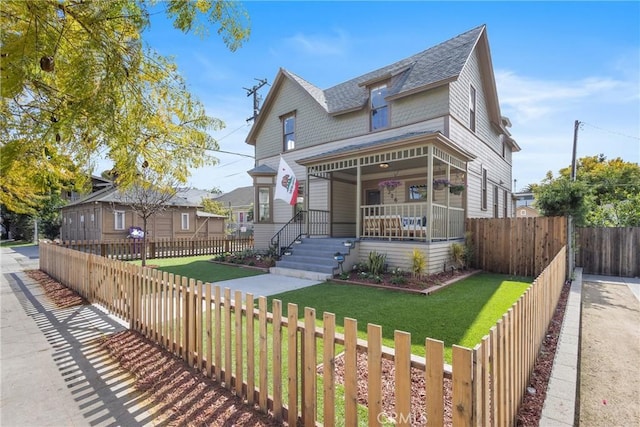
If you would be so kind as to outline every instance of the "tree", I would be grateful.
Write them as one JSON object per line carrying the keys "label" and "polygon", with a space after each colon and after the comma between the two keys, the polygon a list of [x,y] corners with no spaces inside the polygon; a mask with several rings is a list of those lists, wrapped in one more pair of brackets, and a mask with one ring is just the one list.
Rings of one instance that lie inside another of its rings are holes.
{"label": "tree", "polygon": [[[133,185],[142,167],[184,183],[189,175],[189,169],[216,162],[206,151],[217,149],[217,143],[206,131],[224,126],[221,121],[207,116],[203,105],[189,93],[184,80],[171,60],[158,54],[143,43],[141,35],[150,23],[150,8],[159,2],[144,0],[4,0],[0,9],[0,58],[2,103],[0,107],[0,154],[3,172],[2,203],[18,212],[29,212],[48,189],[39,184],[57,175],[88,173],[99,156],[103,155],[114,163],[113,173],[119,186]],[[178,30],[203,34],[207,28],[202,22],[217,26],[217,32],[232,52],[249,36],[246,14],[238,3],[219,0],[170,0],[161,5]],[[52,158],[67,158],[75,167],[62,169]],[[5,186],[5,172],[12,178]],[[44,167],[33,168],[34,163]]]}
{"label": "tree", "polygon": [[619,158],[608,160],[603,154],[596,156],[589,156],[579,159],[577,166],[576,182],[570,180],[570,166],[560,170],[560,176],[554,179],[550,171],[543,183],[534,187],[536,198],[536,205],[544,215],[573,215],[576,219],[576,225],[613,227],[628,226],[640,226],[640,166],[636,163],[626,162]]}
{"label": "tree", "polygon": [[225,206],[222,202],[207,198],[203,198],[201,202],[203,209],[203,211],[219,215],[228,216],[232,210],[230,208]]}
{"label": "tree", "polygon": [[177,183],[170,178],[163,177],[150,170],[145,169],[135,182],[126,189],[120,189],[115,197],[118,203],[129,206],[137,216],[141,218],[143,224],[142,249],[141,253],[142,265],[145,266],[147,257],[146,243],[148,234],[147,225],[149,218],[166,210],[170,202],[177,194]]}

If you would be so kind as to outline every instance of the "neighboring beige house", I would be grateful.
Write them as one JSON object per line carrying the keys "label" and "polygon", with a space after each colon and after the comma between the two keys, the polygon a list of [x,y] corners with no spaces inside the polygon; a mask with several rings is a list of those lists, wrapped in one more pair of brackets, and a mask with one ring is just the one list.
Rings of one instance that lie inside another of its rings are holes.
{"label": "neighboring beige house", "polygon": [[515,217],[518,218],[524,218],[539,217],[540,215],[536,208],[532,206],[520,206],[515,209]]}
{"label": "neighboring beige house", "polygon": [[[256,249],[264,249],[272,245],[287,248],[298,235],[358,240],[354,250],[359,260],[365,260],[371,250],[386,253],[389,266],[409,267],[411,250],[416,247],[426,254],[429,272],[439,271],[448,259],[451,241],[464,238],[464,219],[471,217],[510,217],[513,209],[510,184],[512,180],[512,153],[521,150],[509,133],[510,121],[501,115],[486,29],[483,25],[403,60],[324,90],[283,68],[278,71],[260,113],[247,137],[247,143],[255,147],[256,167],[248,172],[253,177],[255,214],[254,235]],[[298,205],[292,206],[274,198],[277,170],[281,156],[292,168],[299,182]],[[304,214],[293,219],[298,209]]]}
{"label": "neighboring beige house", "polygon": [[242,233],[251,233],[253,229],[253,213],[254,191],[253,186],[247,186],[238,188],[214,198],[214,200],[220,202],[225,208],[229,208],[231,212],[231,219],[228,226],[231,232],[241,235],[245,235]]}
{"label": "neighboring beige house", "polygon": [[[126,200],[115,187],[110,187],[91,194],[80,200],[71,203],[61,209],[62,218],[61,239],[65,241],[74,240],[97,240],[104,241],[124,239],[128,237],[132,226],[142,228],[142,219],[122,200]],[[147,237],[151,239],[181,238],[192,239],[199,239],[225,236],[225,221],[226,217],[205,212],[199,210],[199,204],[190,202],[180,196],[174,196],[169,202],[167,208],[162,212],[149,218],[147,226]]]}

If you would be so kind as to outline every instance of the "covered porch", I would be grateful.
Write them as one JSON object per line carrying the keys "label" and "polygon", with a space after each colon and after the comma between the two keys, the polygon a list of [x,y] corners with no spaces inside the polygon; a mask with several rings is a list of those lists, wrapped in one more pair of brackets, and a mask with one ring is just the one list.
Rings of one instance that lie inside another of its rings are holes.
{"label": "covered porch", "polygon": [[[464,227],[467,187],[467,163],[473,156],[457,147],[439,132],[422,132],[402,135],[372,142],[363,142],[302,159],[297,161],[307,169],[304,209],[310,214],[303,217],[309,235],[320,235],[368,240],[402,241],[406,240],[430,242],[464,238]],[[311,215],[312,212],[327,212],[323,215]]]}

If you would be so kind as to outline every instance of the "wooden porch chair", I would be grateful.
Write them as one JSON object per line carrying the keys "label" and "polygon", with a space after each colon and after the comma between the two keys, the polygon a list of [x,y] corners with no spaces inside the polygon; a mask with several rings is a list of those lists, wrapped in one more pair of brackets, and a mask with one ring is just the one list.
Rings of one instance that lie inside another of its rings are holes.
{"label": "wooden porch chair", "polygon": [[382,229],[381,222],[379,217],[369,216],[364,216],[364,236],[380,236],[382,233]]}
{"label": "wooden porch chair", "polygon": [[401,220],[399,216],[389,216],[384,218],[384,235],[389,238],[393,237],[397,237],[402,235],[402,225]]}

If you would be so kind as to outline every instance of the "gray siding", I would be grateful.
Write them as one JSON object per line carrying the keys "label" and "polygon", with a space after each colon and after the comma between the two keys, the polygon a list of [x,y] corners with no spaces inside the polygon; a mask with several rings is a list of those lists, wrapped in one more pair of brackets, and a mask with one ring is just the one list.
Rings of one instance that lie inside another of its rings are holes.
{"label": "gray siding", "polygon": [[450,247],[453,242],[433,242],[428,244],[423,242],[390,242],[367,240],[357,243],[357,248],[359,252],[359,262],[366,262],[370,252],[375,251],[386,254],[386,260],[389,268],[399,268],[405,271],[410,271],[412,258],[412,252],[415,248],[421,251],[425,254],[427,261],[427,274],[437,273],[443,271],[444,264],[450,261]]}

